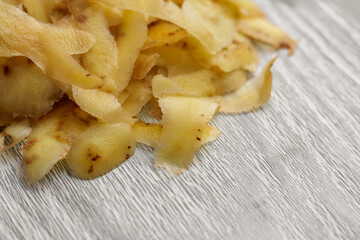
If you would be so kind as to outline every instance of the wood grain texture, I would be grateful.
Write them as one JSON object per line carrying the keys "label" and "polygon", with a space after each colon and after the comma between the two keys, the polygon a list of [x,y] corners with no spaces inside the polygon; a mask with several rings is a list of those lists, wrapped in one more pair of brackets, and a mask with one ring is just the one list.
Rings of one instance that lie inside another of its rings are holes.
{"label": "wood grain texture", "polygon": [[282,51],[274,69],[274,88],[272,100],[262,109],[254,113],[239,115],[217,116],[213,123],[223,131],[221,139],[203,148],[197,155],[197,159],[188,172],[174,179],[152,168],[152,149],[140,146],[135,156],[113,172],[95,181],[82,181],[70,177],[63,164],[59,164],[47,178],[35,187],[27,187],[21,178],[22,172],[18,147],[0,155],[0,240],[25,239],[203,239],[281,240],[296,239],[360,240],[360,30],[359,17],[355,15],[360,7],[359,1],[257,0],[270,19],[300,41],[296,54],[288,60]]}

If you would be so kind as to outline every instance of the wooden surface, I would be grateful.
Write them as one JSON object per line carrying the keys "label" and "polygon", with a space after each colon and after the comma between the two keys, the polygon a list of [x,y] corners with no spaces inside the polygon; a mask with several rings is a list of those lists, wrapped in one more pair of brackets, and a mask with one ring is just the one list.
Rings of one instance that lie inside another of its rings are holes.
{"label": "wooden surface", "polygon": [[0,240],[25,239],[199,239],[283,240],[294,239],[360,240],[360,34],[359,1],[355,0],[311,0],[257,0],[270,19],[301,41],[295,55],[288,59],[282,51],[274,69],[274,85],[273,98],[263,109],[256,112],[239,116],[217,116],[213,123],[223,131],[221,139],[202,149],[197,155],[197,159],[189,171],[174,180],[152,168],[152,149],[140,146],[134,158],[106,176],[94,181],[80,181],[69,176],[64,165],[60,164],[43,182],[32,188],[24,185],[18,150],[12,150],[0,155]]}

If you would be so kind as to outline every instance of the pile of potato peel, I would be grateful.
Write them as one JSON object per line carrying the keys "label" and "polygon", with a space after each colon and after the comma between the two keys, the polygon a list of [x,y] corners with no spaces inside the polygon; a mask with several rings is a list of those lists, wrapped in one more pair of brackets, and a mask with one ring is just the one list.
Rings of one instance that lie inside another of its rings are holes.
{"label": "pile of potato peel", "polygon": [[[169,0],[0,0],[0,126],[4,127],[0,136],[0,151],[4,151],[25,140],[22,161],[27,182],[34,183],[42,179],[60,160],[65,159],[73,175],[82,179],[94,179],[109,172],[134,155],[137,143],[145,144],[154,148],[154,166],[175,174],[181,174],[189,167],[197,150],[203,145],[218,138],[221,132],[209,124],[215,113],[245,113],[260,107],[268,101],[271,95],[272,79],[271,67],[276,59],[271,60],[257,77],[249,79],[260,60],[254,42],[266,43],[277,49],[288,48],[291,55],[297,43],[266,19],[262,11],[251,0]],[[145,106],[160,123],[145,123],[137,117]]]}

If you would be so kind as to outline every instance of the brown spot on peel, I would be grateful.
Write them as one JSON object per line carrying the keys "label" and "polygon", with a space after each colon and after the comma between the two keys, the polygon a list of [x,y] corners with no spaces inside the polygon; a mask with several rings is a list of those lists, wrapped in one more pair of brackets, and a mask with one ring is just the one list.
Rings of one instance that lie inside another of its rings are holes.
{"label": "brown spot on peel", "polygon": [[84,15],[81,14],[77,16],[76,19],[78,22],[83,23],[87,21],[87,17]]}
{"label": "brown spot on peel", "polygon": [[92,161],[96,161],[102,157],[99,155],[97,155],[90,160]]}
{"label": "brown spot on peel", "polygon": [[30,140],[26,141],[25,146],[24,144],[23,150],[27,150],[31,149],[33,145],[37,142],[37,139],[28,139]]}
{"label": "brown spot on peel", "polygon": [[4,76],[8,76],[11,72],[11,70],[9,66],[5,65],[3,68],[3,72]]}

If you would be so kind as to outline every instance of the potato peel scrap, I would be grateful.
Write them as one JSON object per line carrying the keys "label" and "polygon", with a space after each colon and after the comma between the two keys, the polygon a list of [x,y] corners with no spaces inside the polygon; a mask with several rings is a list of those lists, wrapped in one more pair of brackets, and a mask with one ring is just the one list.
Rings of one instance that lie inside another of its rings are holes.
{"label": "potato peel scrap", "polygon": [[178,75],[183,74],[188,74],[204,69],[192,56],[190,51],[188,51],[186,47],[186,43],[181,43],[165,47],[152,48],[144,51],[147,54],[158,54],[160,55],[157,59],[156,65],[163,67],[167,69],[167,74],[169,77]]}
{"label": "potato peel scrap", "polygon": [[[17,144],[21,143],[24,140],[30,135],[32,129],[30,125],[30,120],[28,119],[24,119],[20,121],[15,121],[8,125],[0,135],[0,151],[4,151],[9,149]],[[5,141],[6,137],[10,137],[10,143],[6,144],[5,145]]]}
{"label": "potato peel scrap", "polygon": [[189,35],[185,30],[178,26],[174,24],[167,22],[163,21],[159,21],[154,23],[149,26],[149,30],[148,37],[144,45],[143,50],[146,49],[154,47],[161,47],[170,45],[178,42],[184,39]]}
{"label": "potato peel scrap", "polygon": [[120,27],[119,32],[119,36],[116,42],[118,50],[118,68],[114,76],[116,85],[116,93],[120,92],[126,88],[130,81],[136,61],[140,53],[140,51],[146,40],[148,31],[146,21],[144,16],[136,12],[128,11],[124,11],[123,16],[123,21]]}
{"label": "potato peel scrap", "polygon": [[126,99],[122,104],[123,107],[125,111],[126,112],[131,116],[135,116],[140,112],[142,108],[152,97],[153,96],[151,88],[144,80],[133,80],[126,89],[126,90],[128,94]]}
{"label": "potato peel scrap", "polygon": [[[214,39],[216,48],[212,49],[207,46],[208,51],[211,53],[219,52],[228,46],[232,42],[234,35],[236,31],[234,22],[232,21],[231,17],[224,13],[220,6],[215,2],[211,0],[185,0],[182,5],[182,9],[186,16],[189,16],[193,22],[193,23],[197,23],[207,30]],[[206,46],[204,40],[196,38]],[[188,33],[192,33],[189,29]],[[192,35],[196,37],[195,33]]]}
{"label": "potato peel scrap", "polygon": [[180,74],[176,76],[172,77],[166,77],[160,74],[153,77],[152,82],[152,88],[154,97],[160,98],[165,96],[172,95],[195,97],[211,97],[223,94],[227,92],[238,88],[244,84],[247,80],[247,75],[245,71],[240,69],[230,73],[224,73],[219,75],[207,69],[203,69],[189,74]]}
{"label": "potato peel scrap", "polygon": [[80,29],[85,31],[91,34],[95,39],[95,43],[92,48],[83,55],[83,63],[86,69],[93,74],[100,76],[104,80],[104,84],[101,89],[107,92],[114,92],[116,89],[116,84],[113,75],[117,70],[118,60],[117,58],[118,52],[114,36],[110,32],[108,23],[105,15],[102,11],[95,8],[89,7],[83,12],[79,15],[74,17],[77,19],[81,17],[87,19],[87,21],[75,21],[74,25],[75,25]]}
{"label": "potato peel scrap", "polygon": [[124,121],[129,123],[133,123],[135,121],[131,117],[123,108],[114,95],[107,93],[101,91],[96,89],[88,90],[73,86],[72,93],[74,100],[81,108],[92,115],[107,122],[111,123],[115,123]]}
{"label": "potato peel scrap", "polygon": [[116,124],[96,124],[86,130],[73,145],[66,159],[67,162],[73,174],[77,177],[83,179],[93,179],[107,173],[115,168],[131,157],[135,153],[136,143],[135,137],[130,125],[123,123],[118,123]]}
{"label": "potato peel scrap", "polygon": [[[136,137],[136,142],[141,143],[155,148],[158,144],[159,143],[163,127],[161,124],[150,124],[143,122],[140,121],[136,123],[133,126],[134,133]],[[214,141],[219,138],[221,134],[220,130],[215,127],[207,125],[206,125],[203,132],[201,141],[201,145]]]}
{"label": "potato peel scrap", "polygon": [[[271,67],[276,59],[271,60],[258,77],[249,80],[259,62],[259,56],[253,41],[260,41],[278,48],[288,48],[291,55],[297,43],[284,32],[269,22],[258,6],[250,0],[46,0],[0,0],[0,131],[0,151],[7,149],[25,139],[23,162],[26,181],[34,184],[46,176],[56,163],[64,159],[74,176],[86,180],[96,178],[111,171],[134,155],[137,142],[154,147],[154,166],[175,174],[181,174],[191,165],[197,150],[207,143],[220,137],[220,131],[209,124],[216,112],[231,113],[242,113],[251,111],[265,104],[270,99],[272,83]],[[147,113],[155,118],[158,123],[146,123],[141,120]]]}
{"label": "potato peel scrap", "polygon": [[246,35],[252,38],[269,44],[278,49],[285,48],[289,49],[289,55],[293,55],[297,42],[289,37],[285,32],[281,30],[277,27],[269,22],[268,20],[261,18],[250,18],[248,19],[242,19],[238,20],[237,25],[237,29]]}
{"label": "potato peel scrap", "polygon": [[131,78],[137,80],[144,79],[155,65],[156,65],[157,59],[160,55],[156,53],[156,54],[147,55],[145,54],[140,54],[136,61]]}
{"label": "potato peel scrap", "polygon": [[[45,28],[49,28],[49,33],[53,38],[57,39],[60,46],[63,49],[71,55],[83,54],[89,51],[95,44],[95,40],[92,35],[86,32],[70,28],[58,27],[51,27],[46,25]],[[23,54],[9,47],[8,47],[7,43],[0,38],[0,57],[24,56]]]}
{"label": "potato peel scrap", "polygon": [[184,172],[192,162],[196,150],[200,147],[205,127],[213,116],[219,104],[207,99],[186,97],[166,97],[159,100],[163,115],[162,121],[163,129],[158,143],[156,146],[154,155],[155,163],[155,167],[165,168],[169,172],[179,174]]}
{"label": "potato peel scrap", "polygon": [[242,113],[257,109],[263,105],[269,100],[271,95],[272,81],[273,77],[272,75],[271,68],[275,62],[276,58],[274,58],[268,63],[262,72],[261,75],[245,83],[242,87],[235,91],[224,96],[225,97],[220,97],[220,106],[219,111],[226,113]]}

